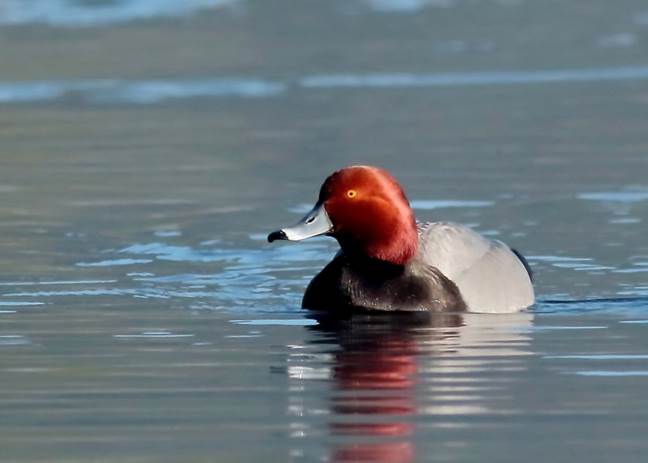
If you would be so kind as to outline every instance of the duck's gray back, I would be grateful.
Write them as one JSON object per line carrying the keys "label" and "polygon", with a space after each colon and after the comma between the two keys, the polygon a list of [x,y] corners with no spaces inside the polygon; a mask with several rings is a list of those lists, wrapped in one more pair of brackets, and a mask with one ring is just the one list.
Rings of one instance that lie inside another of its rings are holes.
{"label": "duck's gray back", "polygon": [[446,222],[418,224],[419,242],[417,259],[436,268],[456,285],[469,310],[475,312],[502,313],[517,312],[534,304],[534,292],[530,276],[522,260],[506,245],[499,241],[487,239],[464,225]]}

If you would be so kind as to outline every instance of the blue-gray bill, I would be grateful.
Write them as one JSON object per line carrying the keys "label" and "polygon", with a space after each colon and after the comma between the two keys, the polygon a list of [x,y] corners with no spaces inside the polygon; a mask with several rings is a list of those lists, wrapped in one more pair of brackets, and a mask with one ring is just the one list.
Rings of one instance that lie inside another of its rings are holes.
{"label": "blue-gray bill", "polygon": [[317,203],[310,212],[303,217],[299,222],[292,226],[280,229],[269,234],[267,238],[269,242],[279,240],[300,241],[312,237],[326,234],[332,232],[333,225],[324,207],[321,203]]}

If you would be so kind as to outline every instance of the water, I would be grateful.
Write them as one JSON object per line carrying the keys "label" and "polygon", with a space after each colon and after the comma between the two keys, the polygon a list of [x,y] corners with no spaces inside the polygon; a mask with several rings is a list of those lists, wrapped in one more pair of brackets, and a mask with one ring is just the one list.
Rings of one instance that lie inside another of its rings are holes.
{"label": "water", "polygon": [[[646,8],[642,1],[619,2],[437,1],[226,2],[70,1],[3,2],[0,8],[0,316],[0,462],[347,461],[641,461],[647,449],[644,436],[648,366],[648,246],[644,237],[648,210]],[[335,254],[335,243],[321,238],[298,244],[264,242],[267,232],[294,221],[313,204],[321,181],[330,171],[351,163],[371,163],[390,169],[406,189],[418,218],[462,221],[525,252],[535,272],[538,303],[530,312],[502,317],[467,314],[423,318],[360,318],[344,324],[317,323],[298,308],[306,283]]]}
{"label": "water", "polygon": [[0,11],[0,23],[9,25],[42,24],[58,27],[89,27],[166,17],[187,16],[234,4],[237,0],[186,0],[179,2],[168,0],[30,0],[26,2],[19,0],[5,0]]}

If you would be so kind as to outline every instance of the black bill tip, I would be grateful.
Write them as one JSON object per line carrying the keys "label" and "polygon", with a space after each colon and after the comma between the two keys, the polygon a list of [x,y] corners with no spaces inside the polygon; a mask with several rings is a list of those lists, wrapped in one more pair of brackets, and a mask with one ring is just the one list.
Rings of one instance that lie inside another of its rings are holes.
{"label": "black bill tip", "polygon": [[272,243],[273,241],[278,240],[286,240],[288,239],[284,231],[282,230],[278,230],[269,234],[267,238],[268,242]]}

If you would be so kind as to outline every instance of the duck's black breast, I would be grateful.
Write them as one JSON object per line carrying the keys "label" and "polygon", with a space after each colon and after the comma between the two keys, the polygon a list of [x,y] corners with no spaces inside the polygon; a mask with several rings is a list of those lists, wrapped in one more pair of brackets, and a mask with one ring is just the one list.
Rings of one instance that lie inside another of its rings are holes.
{"label": "duck's black breast", "polygon": [[373,260],[350,258],[341,252],[311,281],[306,290],[302,303],[303,308],[321,311],[336,311],[347,312],[356,310],[405,311],[465,311],[466,306],[455,284],[434,267],[416,263],[399,266]]}

